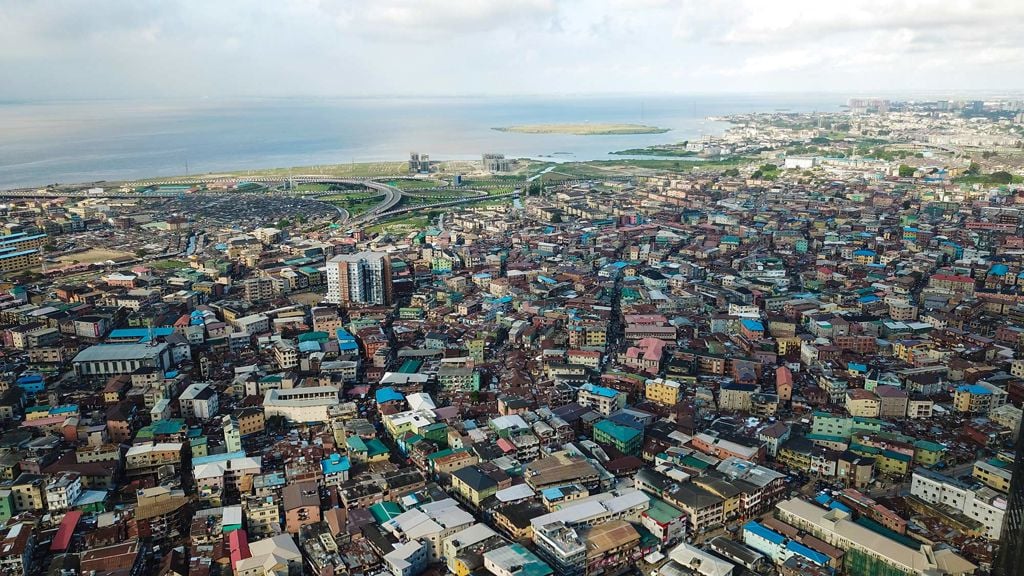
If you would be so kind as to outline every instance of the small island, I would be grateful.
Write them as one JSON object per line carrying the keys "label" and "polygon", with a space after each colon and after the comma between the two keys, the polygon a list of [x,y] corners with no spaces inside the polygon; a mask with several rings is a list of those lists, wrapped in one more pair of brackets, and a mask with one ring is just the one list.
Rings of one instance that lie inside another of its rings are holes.
{"label": "small island", "polygon": [[661,134],[669,131],[669,129],[639,124],[617,123],[553,123],[551,124],[535,124],[517,125],[505,127],[495,127],[494,130],[505,132],[532,134],[560,134],[583,135],[622,135],[645,134]]}
{"label": "small island", "polygon": [[696,151],[687,150],[687,140],[677,144],[655,145],[642,148],[636,148],[623,150],[612,152],[612,154],[621,155],[646,156],[675,157],[686,157],[698,155]]}

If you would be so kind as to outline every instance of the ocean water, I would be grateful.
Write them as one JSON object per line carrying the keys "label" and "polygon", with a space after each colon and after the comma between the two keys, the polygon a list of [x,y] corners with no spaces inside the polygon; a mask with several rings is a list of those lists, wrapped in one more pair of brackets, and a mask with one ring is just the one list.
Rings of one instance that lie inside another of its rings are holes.
{"label": "ocean water", "polygon": [[[722,132],[727,126],[706,117],[757,111],[837,111],[846,98],[833,94],[782,94],[778,95],[585,96],[438,98],[320,98],[117,101],[0,102],[0,189],[41,185],[179,175],[200,173],[357,162],[406,160],[410,151],[429,153],[432,159],[474,159],[489,151],[515,157],[549,157],[559,161],[604,159],[617,150],[684,141]],[[672,129],[662,134],[604,136],[502,133],[491,128],[519,124],[553,122],[612,122],[641,123]]]}

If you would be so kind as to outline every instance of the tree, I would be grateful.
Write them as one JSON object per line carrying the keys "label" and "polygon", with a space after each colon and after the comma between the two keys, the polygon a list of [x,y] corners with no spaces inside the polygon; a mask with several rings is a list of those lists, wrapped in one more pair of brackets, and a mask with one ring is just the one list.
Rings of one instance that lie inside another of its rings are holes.
{"label": "tree", "polygon": [[898,173],[899,177],[906,178],[914,176],[915,169],[913,167],[903,164],[899,165]]}
{"label": "tree", "polygon": [[1012,175],[1008,172],[1004,171],[998,171],[990,174],[990,180],[995,183],[1002,184],[1010,184],[1013,179]]}
{"label": "tree", "polygon": [[277,222],[276,227],[279,229],[284,229],[289,227],[290,223],[288,219],[284,218],[282,218]]}
{"label": "tree", "polygon": [[736,168],[730,168],[728,169],[727,169],[723,172],[723,176],[730,177],[738,177],[740,173],[738,169]]}
{"label": "tree", "polygon": [[776,171],[780,168],[775,164],[767,163],[769,164],[765,164],[761,167],[761,171],[766,172],[774,172]]}
{"label": "tree", "polygon": [[304,215],[300,215],[296,217],[296,219],[297,223],[301,225],[306,223],[306,219]]}
{"label": "tree", "polygon": [[540,196],[542,192],[542,186],[538,180],[533,180],[530,184],[527,191],[527,196]]}
{"label": "tree", "polygon": [[756,180],[762,178],[763,174],[763,172],[759,169],[752,174],[752,178]]}
{"label": "tree", "polygon": [[969,175],[975,176],[980,173],[980,165],[972,161],[969,166],[966,173]]}
{"label": "tree", "polygon": [[987,159],[993,157],[997,155],[997,152],[993,151],[984,151],[981,156],[985,159]]}
{"label": "tree", "polygon": [[140,249],[135,250],[135,255],[137,258],[141,258],[145,256],[148,252],[144,249]]}

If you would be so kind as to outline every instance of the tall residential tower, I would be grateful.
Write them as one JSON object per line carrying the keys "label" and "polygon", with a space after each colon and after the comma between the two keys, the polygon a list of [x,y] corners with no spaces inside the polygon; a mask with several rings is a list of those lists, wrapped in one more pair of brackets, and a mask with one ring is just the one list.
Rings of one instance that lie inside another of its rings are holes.
{"label": "tall residential tower", "polygon": [[327,287],[326,302],[336,304],[390,305],[393,300],[391,264],[389,255],[381,252],[367,252],[339,255],[332,258],[327,262]]}

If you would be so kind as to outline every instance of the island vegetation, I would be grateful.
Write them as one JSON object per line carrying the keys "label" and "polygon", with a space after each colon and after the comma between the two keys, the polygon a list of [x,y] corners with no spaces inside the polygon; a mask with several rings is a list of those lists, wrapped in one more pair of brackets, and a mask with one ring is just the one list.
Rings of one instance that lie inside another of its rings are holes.
{"label": "island vegetation", "polygon": [[642,148],[634,148],[612,152],[612,154],[621,155],[644,156],[673,157],[685,157],[696,156],[697,152],[687,149],[688,141],[675,144],[653,145]]}
{"label": "island vegetation", "polygon": [[658,134],[668,132],[670,129],[640,124],[618,123],[553,123],[549,124],[527,124],[492,128],[496,131],[531,134],[561,134],[584,135],[621,135],[644,134]]}

